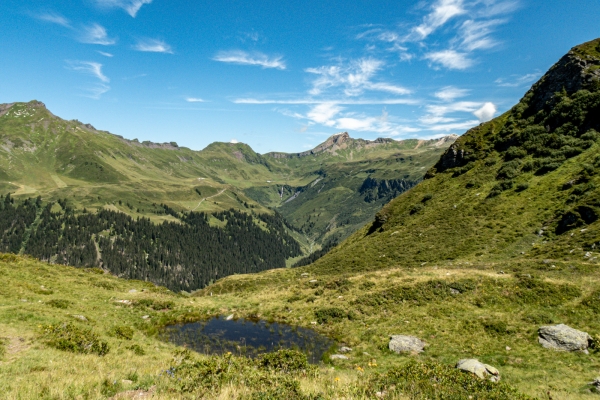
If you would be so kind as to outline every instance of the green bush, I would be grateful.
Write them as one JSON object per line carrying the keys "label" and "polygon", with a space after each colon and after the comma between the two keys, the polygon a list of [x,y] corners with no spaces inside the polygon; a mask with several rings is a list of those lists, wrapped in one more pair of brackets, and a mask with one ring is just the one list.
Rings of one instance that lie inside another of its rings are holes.
{"label": "green bush", "polygon": [[513,146],[512,146],[506,151],[505,156],[505,158],[507,161],[520,158],[523,158],[527,156],[527,151],[524,149],[519,147]]}
{"label": "green bush", "polygon": [[174,305],[175,305],[173,301],[153,299],[140,299],[133,302],[133,305],[137,307],[143,307],[152,309],[158,311],[160,310],[173,309]]}
{"label": "green bush", "polygon": [[364,282],[359,285],[359,289],[364,290],[369,290],[375,287],[377,285],[373,282],[371,281],[368,281]]}
{"label": "green bush", "polygon": [[412,359],[407,365],[391,368],[386,373],[375,375],[368,386],[368,392],[369,398],[376,398],[376,392],[387,392],[390,398],[431,399],[429,400],[457,399],[516,400],[525,400],[531,398],[502,382],[492,382],[488,380],[482,380],[469,373],[464,372],[452,367],[433,362],[421,363]]}
{"label": "green bush", "polygon": [[53,307],[61,309],[66,309],[73,303],[69,301],[62,299],[52,299],[54,300],[50,300],[45,304],[47,304]]}
{"label": "green bush", "polygon": [[132,351],[133,351],[133,353],[140,356],[145,355],[145,352],[143,348],[137,344],[135,344],[128,347],[126,348],[128,349]]}
{"label": "green bush", "polygon": [[109,332],[110,335],[115,337],[119,339],[130,340],[132,340],[134,334],[134,330],[131,327],[127,326],[114,326]]}
{"label": "green bush", "polygon": [[338,322],[343,320],[349,318],[349,314],[343,310],[335,307],[325,308],[319,309],[314,312],[317,322],[321,324],[325,324],[333,322]]}
{"label": "green bush", "polygon": [[286,373],[298,371],[306,371],[309,367],[306,354],[296,350],[288,349],[283,349],[275,352],[263,354],[257,361],[260,368]]}
{"label": "green bush", "polygon": [[516,191],[521,192],[527,190],[529,188],[529,184],[527,183],[519,183],[516,188]]}
{"label": "green bush", "polygon": [[411,216],[419,212],[424,209],[424,206],[421,204],[417,204],[413,206],[409,212]]}
{"label": "green bush", "polygon": [[6,353],[5,342],[6,341],[2,338],[0,338],[0,361],[3,358]]}
{"label": "green bush", "polygon": [[519,169],[521,164],[521,160],[512,160],[514,161],[509,161],[503,164],[503,165],[499,170],[497,175],[497,179],[512,179],[519,175],[520,171]]}
{"label": "green bush", "polygon": [[76,353],[104,355],[109,352],[109,348],[108,343],[100,340],[96,334],[89,329],[80,328],[69,322],[56,325],[50,325],[42,326],[42,335],[45,340],[46,344],[57,349]]}

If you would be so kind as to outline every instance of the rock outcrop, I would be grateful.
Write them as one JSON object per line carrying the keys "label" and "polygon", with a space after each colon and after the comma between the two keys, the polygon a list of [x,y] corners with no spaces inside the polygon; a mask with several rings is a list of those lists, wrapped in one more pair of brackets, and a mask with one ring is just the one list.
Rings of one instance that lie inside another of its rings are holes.
{"label": "rock outcrop", "polygon": [[500,375],[498,370],[492,366],[482,363],[476,359],[462,359],[456,364],[456,368],[464,371],[469,372],[474,374],[481,379],[488,379],[492,381],[496,382],[500,380]]}
{"label": "rock outcrop", "polygon": [[390,350],[395,352],[399,354],[405,352],[415,352],[419,353],[424,351],[424,347],[426,346],[426,343],[418,338],[413,336],[397,335],[392,335],[388,346]]}
{"label": "rock outcrop", "polygon": [[587,353],[588,348],[591,343],[592,339],[588,333],[577,330],[563,324],[551,326],[543,326],[539,328],[538,335],[538,342],[545,348],[562,351],[581,351]]}

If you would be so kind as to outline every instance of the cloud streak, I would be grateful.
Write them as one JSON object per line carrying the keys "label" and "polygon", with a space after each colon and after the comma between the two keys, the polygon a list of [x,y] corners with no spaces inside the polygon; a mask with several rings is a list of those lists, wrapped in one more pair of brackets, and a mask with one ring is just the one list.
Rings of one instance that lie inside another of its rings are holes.
{"label": "cloud streak", "polygon": [[134,50],[142,52],[151,52],[160,53],[173,54],[172,47],[165,42],[161,40],[157,39],[143,39],[138,41],[136,45],[133,46]]}
{"label": "cloud streak", "polygon": [[385,63],[381,60],[370,58],[362,58],[338,65],[323,66],[315,68],[309,68],[304,71],[317,76],[312,83],[312,89],[308,92],[312,95],[318,95],[331,88],[342,88],[345,96],[357,96],[362,94],[366,91],[375,91],[386,92],[398,95],[406,95],[411,93],[410,89],[384,82],[372,82],[375,75],[384,67]]}
{"label": "cloud streak", "polygon": [[229,51],[219,51],[213,58],[212,60],[227,63],[231,63],[241,65],[259,66],[268,69],[277,69],[284,70],[287,68],[282,56],[269,56],[259,52],[250,53],[239,50],[231,50]]}
{"label": "cloud streak", "polygon": [[106,84],[111,80],[103,74],[102,69],[103,65],[99,63],[95,62],[87,61],[77,61],[67,60],[68,68],[72,70],[90,75],[95,77]]}
{"label": "cloud streak", "polygon": [[202,103],[206,101],[200,98],[188,97],[185,99],[187,102],[194,103]]}
{"label": "cloud streak", "polygon": [[463,70],[468,68],[475,64],[473,60],[469,58],[468,54],[463,52],[458,52],[454,50],[448,49],[449,50],[444,50],[425,54],[424,58],[430,61],[434,64],[442,66],[449,69],[459,70]]}
{"label": "cloud streak", "polygon": [[112,38],[109,38],[106,29],[102,26],[98,24],[92,24],[84,28],[78,40],[83,43],[103,45],[112,45],[116,43],[116,39]]}
{"label": "cloud streak", "polygon": [[36,16],[37,19],[47,22],[63,26],[64,27],[69,28],[71,27],[70,22],[68,19],[61,15],[57,13],[44,13]]}
{"label": "cloud streak", "polygon": [[143,5],[150,4],[152,3],[152,0],[95,0],[96,4],[100,7],[109,9],[116,8],[120,8],[127,12],[131,17],[135,18],[137,14]]}

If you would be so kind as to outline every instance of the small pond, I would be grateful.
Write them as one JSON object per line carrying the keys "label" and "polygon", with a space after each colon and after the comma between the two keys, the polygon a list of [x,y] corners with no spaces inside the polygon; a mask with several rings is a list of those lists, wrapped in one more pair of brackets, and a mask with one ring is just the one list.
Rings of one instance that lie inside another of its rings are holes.
{"label": "small pond", "polygon": [[255,357],[262,353],[291,348],[304,352],[311,363],[318,363],[325,352],[336,343],[332,340],[309,329],[278,323],[269,323],[262,320],[255,322],[246,319],[228,320],[222,317],[217,317],[209,320],[192,323],[178,324],[165,327],[160,334],[159,338],[204,354],[223,354],[227,352],[248,357]]}

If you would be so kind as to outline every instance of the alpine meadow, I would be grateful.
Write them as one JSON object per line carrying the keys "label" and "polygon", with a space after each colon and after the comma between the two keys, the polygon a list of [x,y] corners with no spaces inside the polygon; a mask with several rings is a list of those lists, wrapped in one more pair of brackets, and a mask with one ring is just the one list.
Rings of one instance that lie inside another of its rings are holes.
{"label": "alpine meadow", "polygon": [[[585,0],[569,8],[551,0],[544,6],[523,0],[448,0],[319,4],[315,2],[203,4],[164,4],[159,0],[94,0],[24,6],[12,0],[2,20],[7,37],[0,49],[7,57],[0,89],[0,315],[0,399],[249,399],[256,400],[395,399],[592,400],[600,393],[600,38],[589,41],[596,4]],[[70,73],[81,80],[69,84],[80,96],[69,94],[62,77]],[[562,19],[579,34],[568,37]],[[4,100],[16,93],[30,98]],[[399,10],[415,21],[398,19]]]}

